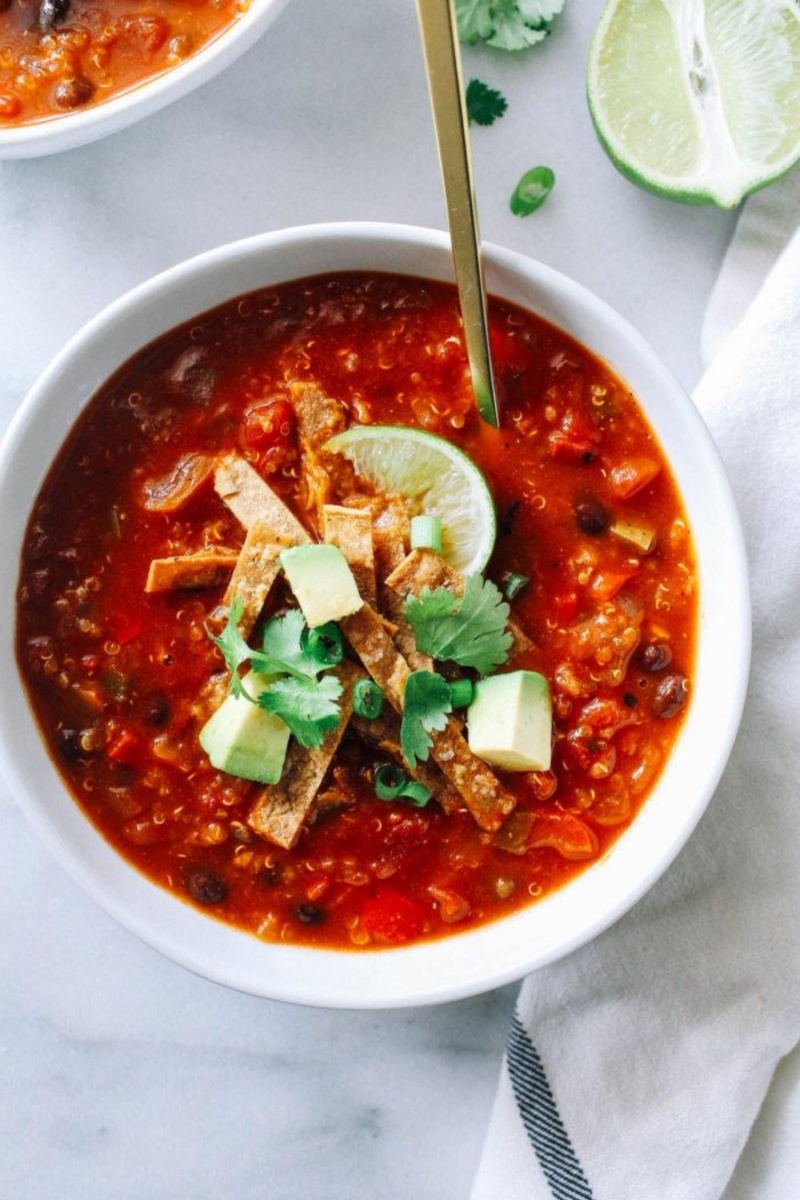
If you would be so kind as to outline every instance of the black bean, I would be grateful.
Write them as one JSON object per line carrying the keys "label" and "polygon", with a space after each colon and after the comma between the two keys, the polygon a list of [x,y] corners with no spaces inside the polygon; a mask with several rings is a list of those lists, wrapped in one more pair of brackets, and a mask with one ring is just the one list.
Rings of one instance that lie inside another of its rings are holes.
{"label": "black bean", "polygon": [[302,903],[297,906],[296,913],[299,920],[304,924],[315,925],[321,924],[325,918],[324,910],[318,906],[310,903]]}
{"label": "black bean", "polygon": [[111,783],[113,787],[123,791],[130,790],[138,781],[140,776],[136,768],[128,764],[118,763],[113,766]]}
{"label": "black bean", "polygon": [[257,881],[263,886],[269,888],[275,887],[280,883],[282,872],[279,864],[271,864],[264,867],[257,875]]}
{"label": "black bean", "polygon": [[664,677],[659,683],[652,700],[652,710],[656,716],[666,719],[673,717],[683,708],[687,694],[687,682],[684,676],[674,673]]}
{"label": "black bean", "polygon": [[82,749],[80,743],[80,736],[77,730],[64,728],[58,731],[57,736],[57,743],[59,752],[64,760],[71,763],[79,761],[83,756]]}
{"label": "black bean", "polygon": [[598,536],[605,532],[609,523],[609,516],[604,506],[595,497],[586,497],[575,504],[575,516],[579,529],[584,533],[591,536]]}
{"label": "black bean", "polygon": [[672,655],[670,647],[664,643],[649,643],[639,649],[636,658],[637,665],[643,670],[649,673],[653,673],[663,669],[670,663]]}
{"label": "black bean", "polygon": [[46,33],[51,31],[56,24],[64,20],[70,7],[70,0],[41,0],[38,13],[38,25],[40,30]]}
{"label": "black bean", "polygon": [[74,109],[86,104],[91,98],[96,90],[93,83],[85,77],[77,76],[61,81],[56,87],[54,93],[54,99],[57,105],[64,109]]}
{"label": "black bean", "polygon": [[509,505],[500,526],[499,532],[500,536],[509,536],[512,534],[514,521],[522,501],[516,500]]}
{"label": "black bean", "polygon": [[203,866],[191,868],[187,877],[187,889],[194,900],[205,905],[215,905],[224,901],[228,893],[228,885],[214,869]]}
{"label": "black bean", "polygon": [[638,698],[633,694],[628,692],[622,695],[623,702],[626,706],[632,709],[638,706]]}
{"label": "black bean", "polygon": [[154,692],[145,698],[143,706],[143,718],[149,726],[157,728],[162,727],[168,723],[171,713],[171,708],[167,698],[162,692]]}

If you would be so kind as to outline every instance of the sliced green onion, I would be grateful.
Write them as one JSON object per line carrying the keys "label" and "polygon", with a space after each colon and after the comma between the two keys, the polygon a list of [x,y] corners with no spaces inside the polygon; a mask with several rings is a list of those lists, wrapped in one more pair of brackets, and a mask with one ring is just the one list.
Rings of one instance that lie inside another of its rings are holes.
{"label": "sliced green onion", "polygon": [[355,715],[369,720],[373,720],[380,716],[383,706],[383,693],[380,687],[371,679],[361,678],[356,682],[353,692],[353,710]]}
{"label": "sliced green onion", "polygon": [[530,577],[520,574],[512,573],[508,573],[503,577],[502,584],[502,588],[504,596],[508,601],[512,601],[518,597],[530,584]]}
{"label": "sliced green onion", "polygon": [[555,184],[555,173],[547,166],[537,166],[526,172],[519,181],[511,197],[509,206],[513,214],[519,216],[526,216],[537,210],[547,199]]}
{"label": "sliced green onion", "polygon": [[335,622],[329,622],[321,626],[304,631],[302,638],[305,647],[310,655],[319,663],[326,667],[335,666],[342,661],[344,654],[343,640],[341,632]]}
{"label": "sliced green onion", "polygon": [[397,798],[416,807],[420,808],[425,806],[431,798],[433,793],[427,788],[419,782],[413,780],[409,780],[399,793]]}
{"label": "sliced green onion", "polygon": [[471,680],[465,678],[453,681],[450,685],[450,698],[452,707],[456,709],[468,707],[471,703],[474,695],[474,685]]}
{"label": "sliced green onion", "polygon": [[436,516],[416,516],[411,519],[410,526],[410,541],[411,549],[430,549],[440,554],[442,553],[442,523],[440,518]]}
{"label": "sliced green onion", "polygon": [[384,800],[393,800],[400,796],[404,788],[408,786],[410,782],[406,772],[400,767],[394,764],[386,763],[375,769],[374,776],[374,788],[377,798]]}

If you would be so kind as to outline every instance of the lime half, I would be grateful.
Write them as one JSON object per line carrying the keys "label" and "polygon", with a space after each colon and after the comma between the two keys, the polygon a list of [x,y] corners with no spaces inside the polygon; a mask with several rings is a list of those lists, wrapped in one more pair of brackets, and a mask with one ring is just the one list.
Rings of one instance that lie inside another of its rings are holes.
{"label": "lime half", "polygon": [[795,0],[609,0],[592,41],[588,69],[588,105],[600,140],[619,171],[644,188],[679,201],[734,207],[748,194],[781,176],[800,158],[800,7]]}
{"label": "lime half", "polygon": [[492,496],[484,475],[470,458],[443,438],[423,431],[399,426],[356,426],[326,442],[325,449],[345,456],[351,461],[358,475],[384,493],[404,496],[409,501],[412,515],[438,516],[442,523],[442,553],[449,563],[465,575],[482,571],[489,561],[496,537],[496,518]]}

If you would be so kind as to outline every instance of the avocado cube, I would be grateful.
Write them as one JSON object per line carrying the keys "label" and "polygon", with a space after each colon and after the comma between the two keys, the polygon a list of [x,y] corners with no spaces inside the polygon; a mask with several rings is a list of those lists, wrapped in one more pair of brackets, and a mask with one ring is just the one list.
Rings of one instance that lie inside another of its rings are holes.
{"label": "avocado cube", "polygon": [[[276,716],[265,711],[245,697],[229,695],[200,731],[199,740],[214,767],[231,775],[265,784],[278,783],[282,773],[290,734],[288,726]],[[272,681],[273,677],[250,672],[242,681],[248,694],[255,697]]]}
{"label": "avocado cube", "polygon": [[467,711],[469,747],[479,758],[506,771],[547,771],[551,763],[552,707],[548,681],[538,672],[520,670],[489,677],[477,683],[473,700]]}
{"label": "avocado cube", "polygon": [[331,621],[337,621],[357,611],[363,604],[355,579],[345,557],[337,547],[325,543],[292,547],[281,552],[280,561],[309,628],[319,627]]}

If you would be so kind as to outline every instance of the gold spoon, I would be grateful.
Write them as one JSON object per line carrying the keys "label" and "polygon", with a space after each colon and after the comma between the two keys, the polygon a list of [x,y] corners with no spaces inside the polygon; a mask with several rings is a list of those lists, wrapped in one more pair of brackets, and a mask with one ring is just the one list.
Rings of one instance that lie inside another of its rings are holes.
{"label": "gold spoon", "polygon": [[416,0],[423,44],[447,208],[454,262],[470,370],[478,409],[483,419],[497,428],[500,421],[490,355],[487,310],[467,119],[456,20],[452,0]]}

